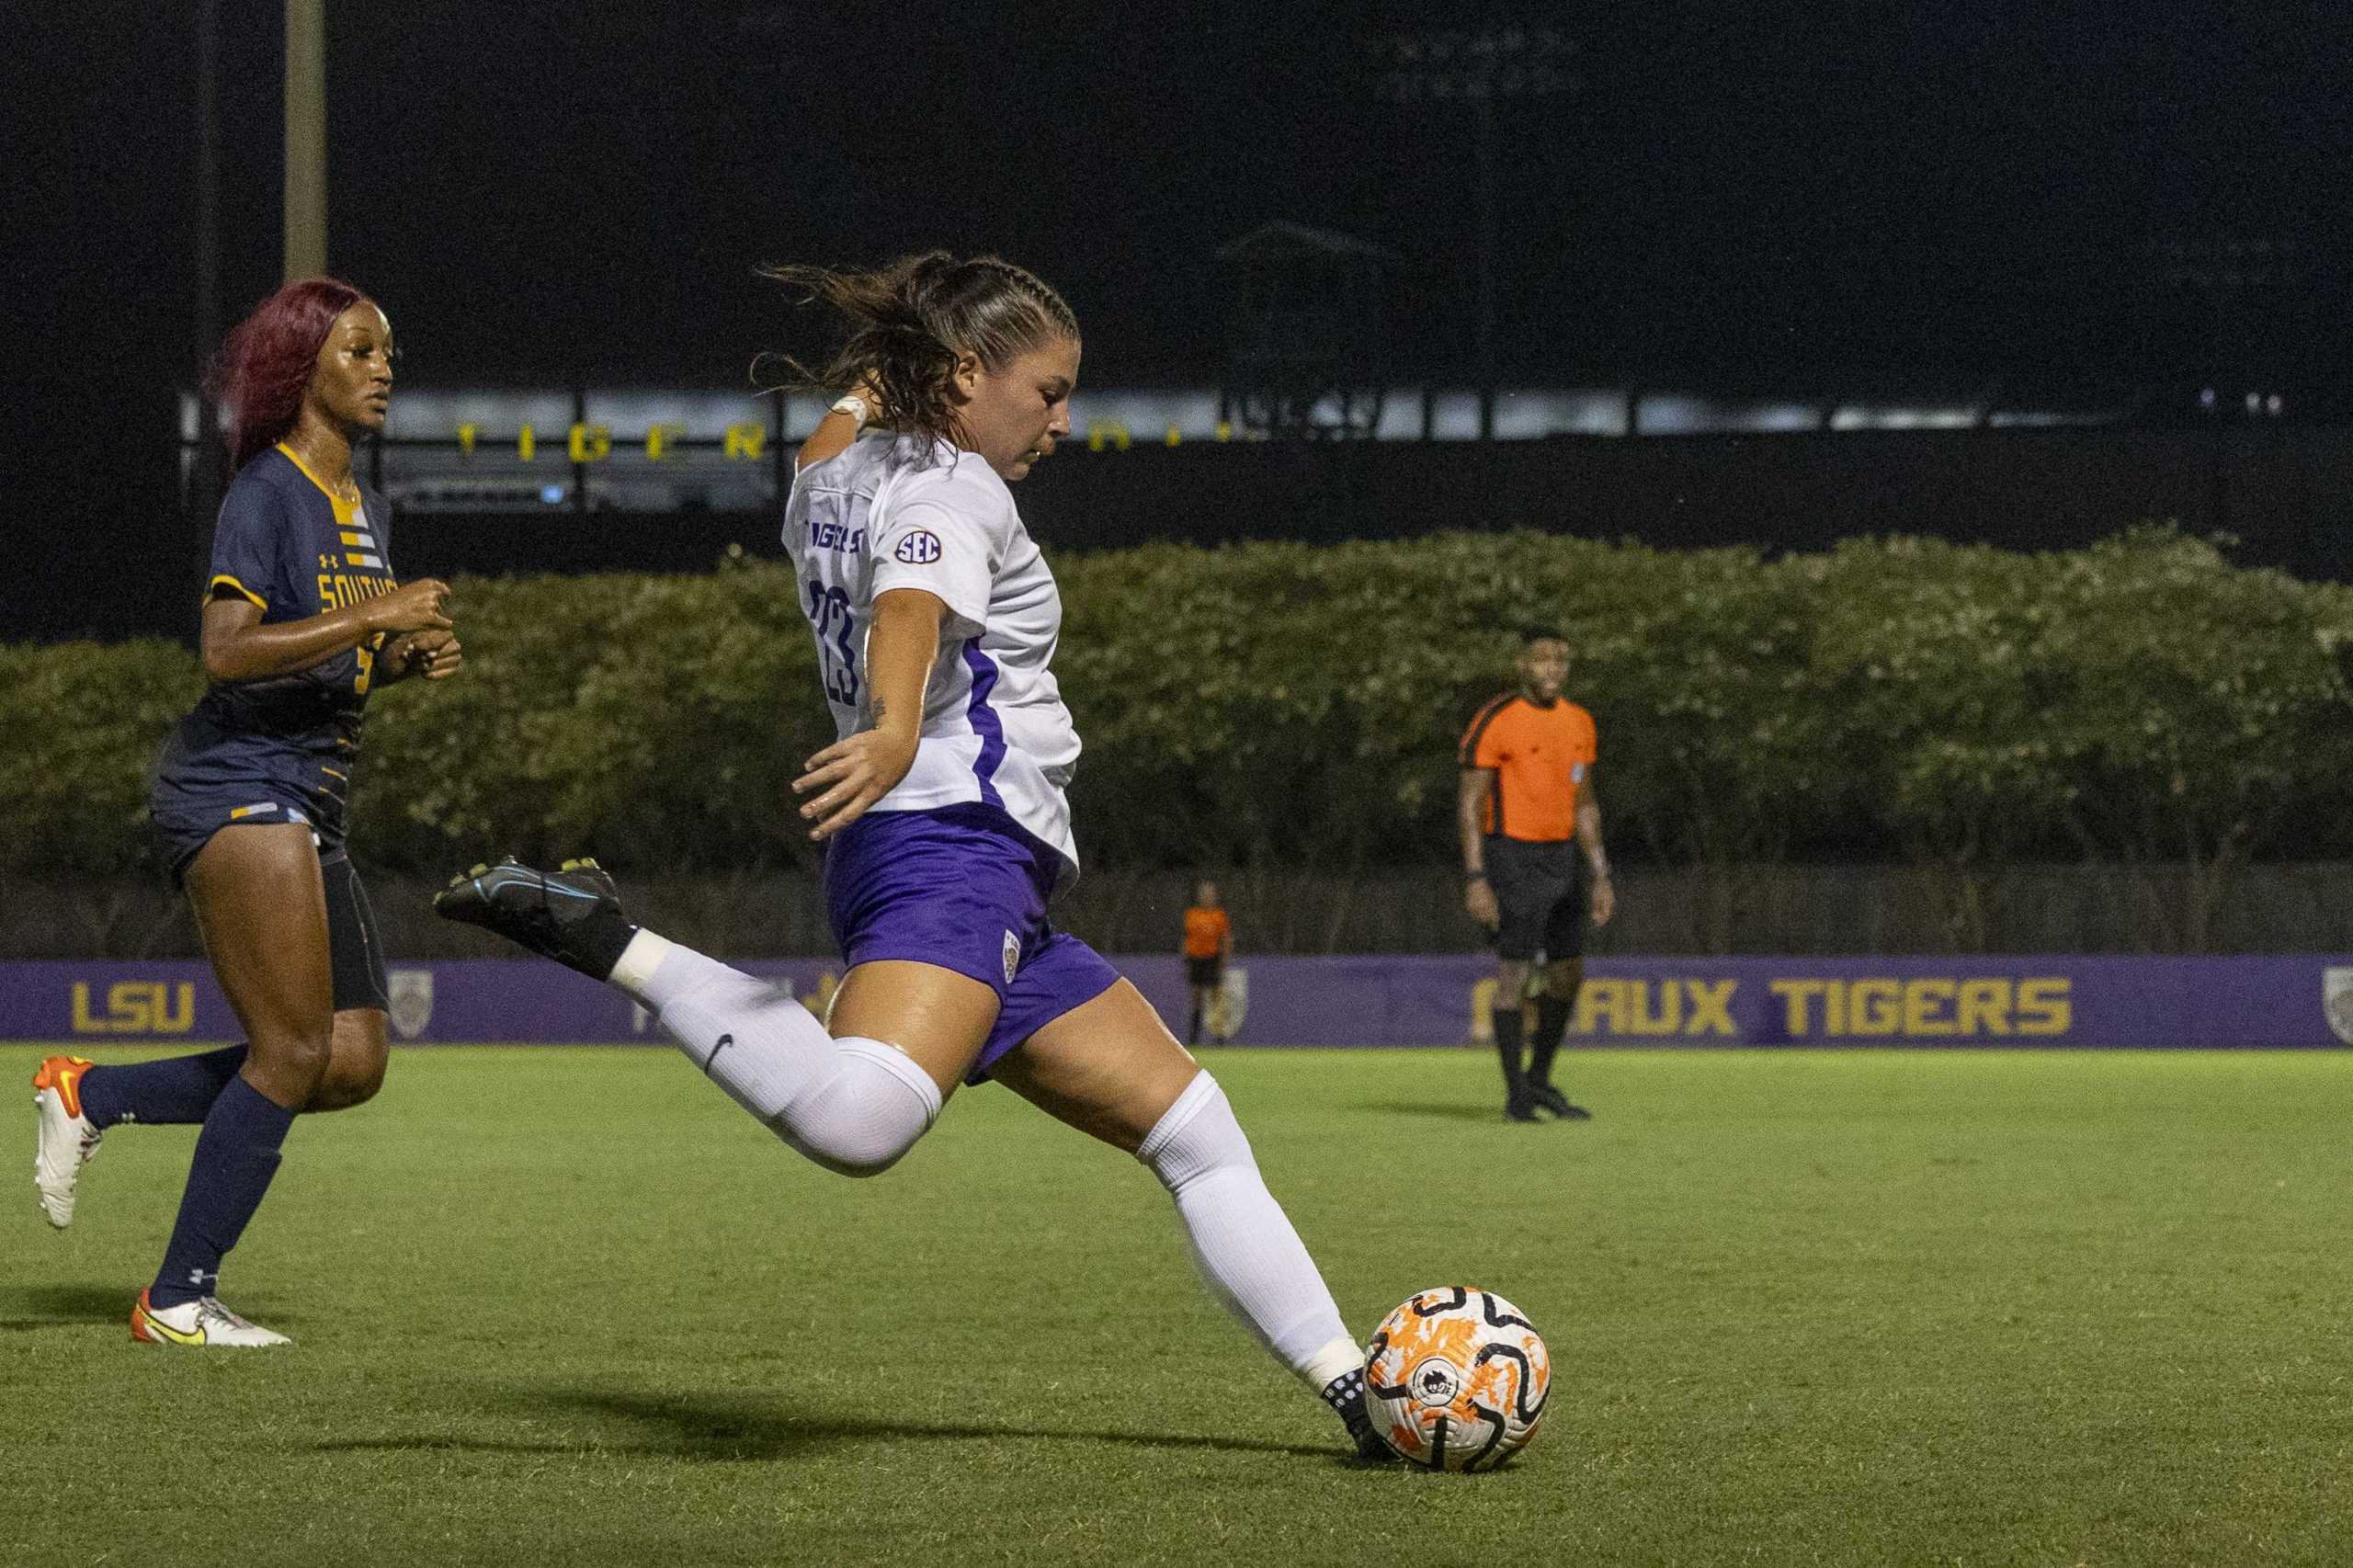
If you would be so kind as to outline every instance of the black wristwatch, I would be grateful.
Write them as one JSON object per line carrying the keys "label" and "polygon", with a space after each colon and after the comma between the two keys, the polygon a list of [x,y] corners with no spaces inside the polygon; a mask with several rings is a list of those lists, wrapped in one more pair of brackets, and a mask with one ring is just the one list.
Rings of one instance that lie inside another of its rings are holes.
{"label": "black wristwatch", "polygon": [[1487,875],[1483,871],[1472,871],[1466,873],[1465,878],[1466,884],[1489,881]]}

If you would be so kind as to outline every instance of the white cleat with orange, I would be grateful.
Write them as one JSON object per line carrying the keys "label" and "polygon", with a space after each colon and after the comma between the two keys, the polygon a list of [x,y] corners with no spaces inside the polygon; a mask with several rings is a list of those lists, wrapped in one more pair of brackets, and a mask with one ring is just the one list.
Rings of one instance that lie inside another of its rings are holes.
{"label": "white cleat with orange", "polygon": [[89,1060],[57,1054],[43,1060],[32,1081],[40,1122],[34,1169],[40,1207],[51,1226],[63,1230],[74,1218],[79,1173],[99,1146],[103,1135],[82,1112],[78,1089],[82,1074],[91,1066]]}
{"label": "white cleat with orange", "polygon": [[131,1313],[131,1327],[134,1341],[184,1347],[259,1347],[290,1344],[289,1337],[253,1324],[226,1308],[216,1297],[208,1296],[176,1306],[162,1308],[151,1307],[148,1290],[142,1290]]}

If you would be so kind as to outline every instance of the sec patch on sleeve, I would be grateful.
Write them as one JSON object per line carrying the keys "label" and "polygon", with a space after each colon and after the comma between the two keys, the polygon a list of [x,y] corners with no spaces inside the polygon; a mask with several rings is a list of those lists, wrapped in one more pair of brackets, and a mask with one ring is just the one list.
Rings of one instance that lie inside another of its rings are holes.
{"label": "sec patch on sleeve", "polygon": [[893,555],[899,562],[911,564],[929,564],[939,560],[944,552],[941,541],[936,534],[925,529],[914,529],[901,539],[894,547]]}

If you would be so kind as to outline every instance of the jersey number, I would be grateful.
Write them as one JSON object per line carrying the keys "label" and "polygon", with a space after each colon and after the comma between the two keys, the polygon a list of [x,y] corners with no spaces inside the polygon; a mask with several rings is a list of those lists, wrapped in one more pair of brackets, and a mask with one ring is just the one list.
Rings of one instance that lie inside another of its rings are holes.
{"label": "jersey number", "polygon": [[822,680],[828,699],[854,707],[858,700],[859,687],[852,642],[853,623],[848,595],[839,586],[829,586],[813,577],[808,583],[810,599],[808,611],[823,656]]}

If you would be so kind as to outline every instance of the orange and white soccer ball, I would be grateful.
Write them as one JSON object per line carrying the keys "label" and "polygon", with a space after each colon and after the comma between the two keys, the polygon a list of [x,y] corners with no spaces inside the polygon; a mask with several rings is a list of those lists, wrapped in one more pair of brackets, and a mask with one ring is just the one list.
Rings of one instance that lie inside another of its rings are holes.
{"label": "orange and white soccer ball", "polygon": [[1495,1469],[1528,1444],[1539,1427],[1549,1395],[1550,1353],[1528,1319],[1510,1303],[1493,1292],[1456,1286],[1424,1290],[1385,1317],[1367,1347],[1367,1406],[1376,1428],[1401,1457],[1431,1469],[1468,1471]]}

